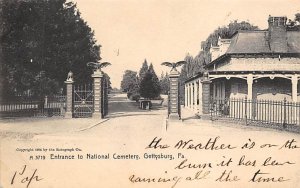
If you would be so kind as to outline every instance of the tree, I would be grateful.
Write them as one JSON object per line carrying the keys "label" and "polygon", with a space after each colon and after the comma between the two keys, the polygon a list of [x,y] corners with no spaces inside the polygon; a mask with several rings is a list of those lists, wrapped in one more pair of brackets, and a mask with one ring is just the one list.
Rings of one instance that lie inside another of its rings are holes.
{"label": "tree", "polygon": [[160,84],[159,85],[159,80],[154,70],[153,64],[151,63],[149,67],[148,72],[150,72],[153,76],[152,75],[152,80],[155,92],[159,93],[158,94],[157,96],[159,96],[161,91]]}
{"label": "tree", "polygon": [[244,21],[239,22],[236,20],[232,22],[227,26],[217,28],[214,32],[210,34],[206,40],[206,41],[201,42],[201,51],[194,57],[189,54],[186,55],[185,60],[188,64],[182,67],[182,69],[184,74],[188,77],[194,76],[196,74],[204,71],[204,66],[208,63],[210,62],[210,47],[217,44],[219,37],[224,38],[229,38],[235,33],[239,30],[254,30],[258,29],[258,27]]}
{"label": "tree", "polygon": [[152,73],[148,71],[145,75],[141,82],[140,87],[140,95],[145,98],[148,99],[152,99],[158,97],[160,93],[160,90],[155,83],[154,81],[153,83],[153,74],[150,74]]}
{"label": "tree", "polygon": [[110,77],[107,73],[102,73],[104,74],[103,78],[106,83],[107,81],[107,86],[108,92],[109,94],[110,90],[112,90],[111,84]]}
{"label": "tree", "polygon": [[156,73],[155,73],[154,68],[152,63],[150,63],[148,70],[145,72],[150,72],[151,74],[155,74],[156,77],[157,77]]}
{"label": "tree", "polygon": [[159,80],[155,72],[152,64],[151,63],[148,70],[141,81],[140,86],[140,95],[145,98],[152,99],[153,99],[160,96],[161,89],[160,86]]}
{"label": "tree", "polygon": [[149,68],[148,65],[147,60],[145,59],[139,72],[139,79],[142,80],[147,72]]}
{"label": "tree", "polygon": [[[233,34],[240,30],[255,30],[259,29],[258,27],[247,22],[243,21],[239,22],[236,20],[233,21],[226,26],[222,27],[218,27],[214,32],[210,34],[206,40],[202,45],[202,49],[206,52],[209,52],[211,45],[216,46],[219,38],[231,38]],[[204,62],[207,63],[209,62]]]}
{"label": "tree", "polygon": [[203,68],[211,61],[210,48],[211,46],[217,44],[219,37],[224,38],[229,38],[235,33],[239,30],[255,30],[259,28],[245,21],[239,22],[236,20],[232,22],[227,26],[217,28],[213,33],[211,33],[205,41],[201,42],[201,49],[199,53],[194,57],[189,54],[187,54],[184,60],[188,63],[181,68],[181,74],[179,78],[180,94],[181,102],[185,101],[184,100],[184,82],[189,78],[199,73],[203,73],[205,69]]}
{"label": "tree", "polygon": [[137,77],[137,72],[129,70],[126,70],[123,76],[123,78],[121,82],[121,90],[125,92],[135,94],[139,92],[139,85]]}
{"label": "tree", "polygon": [[288,27],[286,27],[290,30],[296,31],[300,31],[300,13],[296,13],[294,18],[292,21],[290,18],[287,24]]}
{"label": "tree", "polygon": [[161,93],[167,95],[170,89],[170,85],[169,76],[167,72],[164,76],[163,72],[160,79],[160,83]]}
{"label": "tree", "polygon": [[299,23],[297,24],[300,24],[300,13],[296,13],[295,16],[294,20]]}
{"label": "tree", "polygon": [[4,25],[1,40],[3,55],[3,62],[1,68],[1,75],[3,75],[3,88],[8,96],[30,90],[36,95],[43,95],[59,91],[64,85],[67,74],[70,70],[74,73],[74,78],[77,83],[84,83],[91,80],[90,76],[93,71],[86,66],[86,62],[96,62],[99,58],[99,50],[100,46],[96,44],[93,31],[81,17],[75,3],[64,0],[33,0],[29,1],[17,0],[4,0],[2,7],[2,17]]}
{"label": "tree", "polygon": [[188,53],[184,59],[187,63],[185,64],[187,65],[185,65],[181,68],[186,70],[186,74],[188,74],[185,76],[190,77],[194,75],[192,74],[194,71],[193,72],[194,68],[194,64],[193,66],[194,60],[193,56],[192,56]]}

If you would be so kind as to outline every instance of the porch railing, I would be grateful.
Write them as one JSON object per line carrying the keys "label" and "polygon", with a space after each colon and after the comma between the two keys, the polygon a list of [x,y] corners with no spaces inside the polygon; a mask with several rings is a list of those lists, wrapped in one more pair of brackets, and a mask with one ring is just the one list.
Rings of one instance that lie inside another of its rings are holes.
{"label": "porch railing", "polygon": [[229,99],[212,99],[210,103],[210,114],[212,119],[224,118],[228,118],[238,120],[244,120],[248,124],[256,122],[259,123],[270,124],[284,127],[285,128],[288,126],[300,126],[300,102],[291,102],[284,99],[283,101],[261,100],[250,100],[246,98],[240,99],[231,98]]}

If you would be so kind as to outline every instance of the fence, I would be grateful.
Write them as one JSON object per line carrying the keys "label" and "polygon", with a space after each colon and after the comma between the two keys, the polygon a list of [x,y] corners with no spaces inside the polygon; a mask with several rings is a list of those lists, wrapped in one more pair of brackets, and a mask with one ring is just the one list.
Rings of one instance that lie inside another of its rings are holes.
{"label": "fence", "polygon": [[42,98],[38,98],[30,96],[20,96],[16,97],[13,101],[2,101],[0,105],[0,117],[44,117],[59,116],[63,116],[65,111],[65,100],[66,100],[65,96],[61,95],[54,95],[52,96],[46,96]]}
{"label": "fence", "polygon": [[248,100],[247,98],[243,99],[236,99],[212,99],[210,103],[210,111],[212,119],[221,118],[227,118],[239,120],[244,120],[248,124],[257,122],[258,123],[270,124],[274,126],[280,126],[284,128],[288,126],[300,126],[300,102],[290,102],[285,99],[282,101],[260,100]]}

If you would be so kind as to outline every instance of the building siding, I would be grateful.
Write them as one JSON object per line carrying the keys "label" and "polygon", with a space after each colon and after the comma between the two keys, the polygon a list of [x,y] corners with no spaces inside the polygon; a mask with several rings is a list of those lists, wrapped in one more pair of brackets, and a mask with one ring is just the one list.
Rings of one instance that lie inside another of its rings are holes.
{"label": "building siding", "polygon": [[290,70],[296,71],[300,71],[300,59],[298,58],[281,58],[277,57],[279,58],[232,58],[216,65],[214,70],[221,71],[292,71]]}

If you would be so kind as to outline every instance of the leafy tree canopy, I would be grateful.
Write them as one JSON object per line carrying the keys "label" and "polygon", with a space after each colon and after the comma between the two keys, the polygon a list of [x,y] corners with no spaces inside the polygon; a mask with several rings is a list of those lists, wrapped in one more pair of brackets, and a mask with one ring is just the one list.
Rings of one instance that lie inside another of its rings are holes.
{"label": "leafy tree canopy", "polygon": [[158,82],[157,83],[155,77],[149,70],[145,75],[141,82],[140,89],[140,95],[145,98],[149,99],[153,99],[157,97],[159,97],[160,93],[160,86]]}
{"label": "leafy tree canopy", "polygon": [[296,13],[294,19],[292,20],[293,19],[289,19],[287,24],[288,26],[288,28],[289,30],[300,31],[300,13]]}
{"label": "leafy tree canopy", "polygon": [[169,76],[166,72],[165,76],[164,74],[161,75],[160,82],[161,93],[167,95],[170,89],[170,83]]}
{"label": "leafy tree canopy", "polygon": [[138,83],[137,72],[129,70],[126,70],[123,76],[123,78],[121,82],[121,90],[125,92],[132,93],[138,93],[138,88],[139,84]]}
{"label": "leafy tree canopy", "polygon": [[139,77],[141,81],[147,72],[149,68],[148,65],[147,60],[145,59],[139,72]]}
{"label": "leafy tree canopy", "polygon": [[82,19],[79,11],[74,3],[63,0],[30,0],[26,1],[18,0],[4,0],[2,3],[2,12],[3,32],[1,37],[1,41],[3,56],[3,62],[1,66],[2,82],[2,86],[7,95],[13,95],[29,90],[37,95],[42,95],[56,93],[63,87],[67,74],[70,70],[74,73],[74,78],[77,83],[84,83],[91,80],[91,76],[92,70],[87,67],[85,63],[99,60],[99,50],[100,46],[96,44],[94,33],[84,20]]}
{"label": "leafy tree canopy", "polygon": [[214,32],[210,34],[206,40],[201,43],[201,48],[202,50],[194,57],[189,54],[186,55],[185,60],[188,63],[182,67],[182,72],[187,75],[184,76],[189,77],[190,77],[198,73],[203,71],[206,64],[210,62],[210,55],[209,51],[211,46],[217,44],[218,40],[219,37],[224,38],[229,38],[235,33],[239,30],[256,30],[259,28],[258,27],[244,21],[239,22],[236,20],[227,25],[227,26],[217,28]]}
{"label": "leafy tree canopy", "polygon": [[145,98],[152,99],[153,99],[160,96],[161,89],[160,86],[159,80],[155,72],[152,64],[150,64],[149,68],[145,75],[141,81],[140,86],[140,95]]}
{"label": "leafy tree canopy", "polygon": [[215,31],[210,34],[206,40],[201,43],[201,50],[195,57],[191,56],[193,55],[187,54],[184,60],[188,63],[184,65],[181,70],[181,74],[179,78],[180,92],[181,101],[183,101],[184,85],[184,81],[200,72],[203,72],[204,70],[205,65],[211,61],[210,51],[210,47],[217,44],[218,40],[219,37],[224,38],[230,38],[233,34],[239,30],[256,30],[259,28],[258,27],[244,21],[239,22],[236,20],[227,25],[227,26],[217,28]]}

